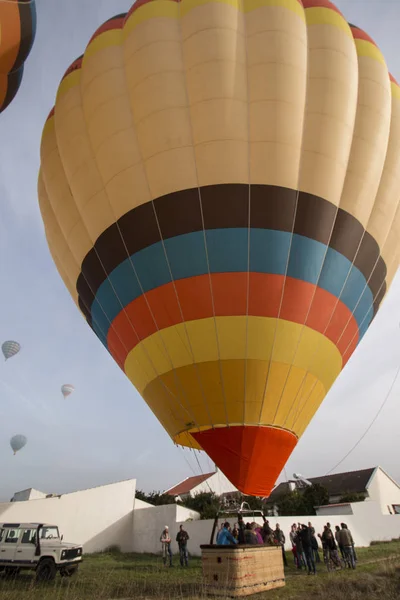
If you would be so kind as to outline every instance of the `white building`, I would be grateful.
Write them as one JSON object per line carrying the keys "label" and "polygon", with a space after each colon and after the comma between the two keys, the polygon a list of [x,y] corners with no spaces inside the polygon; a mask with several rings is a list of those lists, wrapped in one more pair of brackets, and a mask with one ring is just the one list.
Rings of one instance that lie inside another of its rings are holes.
{"label": "white building", "polygon": [[[373,468],[307,479],[313,484],[321,484],[326,488],[329,494],[329,505],[319,508],[319,514],[336,514],[332,510],[342,510],[349,511],[350,502],[342,499],[356,497],[361,501],[376,502],[380,507],[382,514],[400,514],[400,486],[379,466]],[[268,506],[277,512],[277,502],[280,496],[290,491],[304,489],[304,483],[294,480],[281,483],[273,490],[267,502]]]}
{"label": "white building", "polygon": [[46,498],[47,494],[33,488],[28,488],[28,489],[17,492],[12,496],[11,502],[17,502],[24,501],[41,499]]}
{"label": "white building", "polygon": [[219,496],[231,493],[235,493],[239,491],[230,482],[221,471],[217,469],[215,472],[189,477],[165,491],[165,493],[175,497],[177,501],[183,500],[189,497],[193,497],[199,493],[212,492]]}

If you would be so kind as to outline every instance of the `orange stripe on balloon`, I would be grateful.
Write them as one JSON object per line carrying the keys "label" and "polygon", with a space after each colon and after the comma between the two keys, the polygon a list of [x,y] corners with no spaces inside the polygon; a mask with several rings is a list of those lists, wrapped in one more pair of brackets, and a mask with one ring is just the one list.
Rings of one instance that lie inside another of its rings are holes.
{"label": "orange stripe on balloon", "polygon": [[0,5],[0,20],[1,24],[0,49],[0,72],[3,74],[8,74],[13,68],[18,55],[21,42],[21,25],[19,7],[17,3],[7,2],[2,2]]}
{"label": "orange stripe on balloon", "polygon": [[391,73],[389,73],[390,81],[398,86],[399,86],[398,82],[397,81],[393,76]]}
{"label": "orange stripe on balloon", "polygon": [[[127,21],[133,13],[137,10],[142,6],[147,4],[151,2],[158,1],[156,0],[137,0],[130,10],[128,12],[125,19]],[[182,0],[170,0],[178,3]]]}
{"label": "orange stripe on balloon", "polygon": [[89,44],[102,34],[112,30],[122,29],[125,22],[125,17],[126,16],[122,17],[111,19],[98,28],[91,38]]}
{"label": "orange stripe on balloon", "polygon": [[365,32],[359,28],[353,25],[350,25],[350,26],[354,39],[358,39],[370,42],[372,44],[377,47],[377,46],[373,39]]}
{"label": "orange stripe on balloon", "polygon": [[[139,297],[126,306],[114,320],[107,336],[108,348],[122,369],[128,353],[143,340],[158,331],[182,323],[182,314],[185,321],[190,321],[218,316],[246,316],[247,286],[249,282],[249,315],[275,318],[279,313],[281,319],[303,324],[323,334],[337,345],[340,352],[344,352],[353,338],[357,345],[359,337],[358,325],[347,306],[330,293],[307,282],[288,277],[286,279],[284,296],[280,313],[279,308],[285,279],[281,274],[245,273],[219,273],[211,274],[211,281],[215,313],[213,310],[209,274],[175,281],[175,290],[172,283],[161,286]],[[336,342],[347,328],[339,343]]]}
{"label": "orange stripe on balloon", "polygon": [[325,8],[330,9],[336,12],[342,16],[341,12],[333,3],[328,0],[302,0],[303,7],[306,9],[309,8]]}

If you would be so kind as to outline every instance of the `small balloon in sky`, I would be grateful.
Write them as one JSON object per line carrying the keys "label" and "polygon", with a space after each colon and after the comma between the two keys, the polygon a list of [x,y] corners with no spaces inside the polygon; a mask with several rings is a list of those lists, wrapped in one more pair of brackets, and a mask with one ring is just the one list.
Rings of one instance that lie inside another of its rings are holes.
{"label": "small balloon in sky", "polygon": [[64,384],[63,386],[62,384],[61,390],[63,397],[66,398],[75,391],[75,387],[71,384]]}
{"label": "small balloon in sky", "polygon": [[18,435],[13,436],[10,441],[10,445],[14,453],[14,455],[26,445],[27,441],[27,440],[26,436],[20,434],[16,434]]}
{"label": "small balloon in sky", "polygon": [[4,356],[6,360],[18,354],[21,349],[21,347],[19,343],[15,341],[11,340],[7,341],[5,341],[2,345],[2,351]]}

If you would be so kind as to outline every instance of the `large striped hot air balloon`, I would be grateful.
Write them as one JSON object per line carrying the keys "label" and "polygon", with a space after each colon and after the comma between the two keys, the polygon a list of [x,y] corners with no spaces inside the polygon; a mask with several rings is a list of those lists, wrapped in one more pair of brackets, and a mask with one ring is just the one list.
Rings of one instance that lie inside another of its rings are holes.
{"label": "large striped hot air balloon", "polygon": [[109,20],[95,34],[84,52],[65,73],[42,136],[39,187],[40,204],[50,251],[67,288],[97,335],[177,444],[203,449],[243,493],[267,496],[296,444],[368,328],[396,272],[399,261],[400,217],[400,92],[376,43],[363,31],[352,25],[329,0],[139,0],[128,13]]}
{"label": "large striped hot air balloon", "polygon": [[0,0],[0,113],[9,105],[16,95],[21,84],[24,68],[24,63],[28,56],[32,47],[34,41],[36,30],[36,15],[35,0]]}

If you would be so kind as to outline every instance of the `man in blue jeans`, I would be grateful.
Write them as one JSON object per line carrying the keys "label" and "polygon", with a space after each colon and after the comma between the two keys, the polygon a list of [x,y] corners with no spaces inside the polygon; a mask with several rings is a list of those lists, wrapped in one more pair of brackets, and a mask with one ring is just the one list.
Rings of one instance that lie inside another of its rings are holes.
{"label": "man in blue jeans", "polygon": [[180,555],[180,563],[182,567],[188,567],[188,558],[187,543],[189,539],[188,533],[183,529],[183,525],[180,525],[179,531],[176,537],[176,541],[178,544]]}

